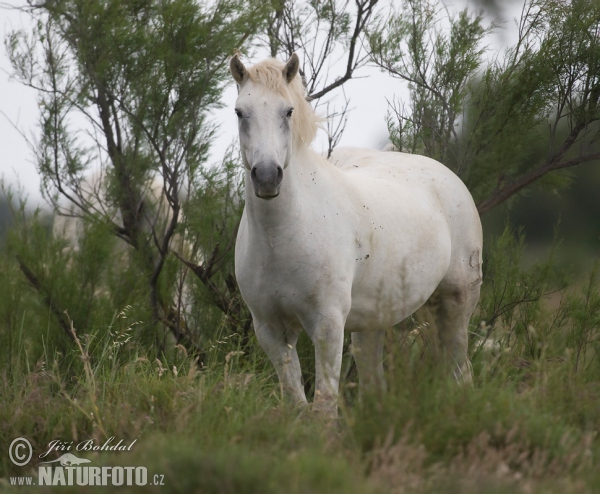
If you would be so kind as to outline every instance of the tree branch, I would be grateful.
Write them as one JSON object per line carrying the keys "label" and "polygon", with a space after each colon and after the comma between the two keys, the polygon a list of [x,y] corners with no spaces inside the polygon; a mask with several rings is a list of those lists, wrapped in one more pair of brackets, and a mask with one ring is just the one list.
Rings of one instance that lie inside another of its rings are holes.
{"label": "tree branch", "polygon": [[542,166],[526,174],[514,181],[510,184],[494,192],[493,195],[477,204],[477,208],[480,214],[484,213],[503,202],[516,193],[548,173],[557,170],[572,167],[582,163],[600,159],[600,152],[584,155],[565,162],[556,161],[554,157],[549,160]]}
{"label": "tree branch", "polygon": [[350,42],[346,67],[346,72],[332,83],[317,92],[308,95],[309,100],[319,99],[334,89],[342,85],[350,79],[351,79],[354,71],[357,67],[356,54],[356,45],[360,36],[373,12],[374,7],[378,2],[378,0],[356,0],[357,10],[357,15],[354,30]]}
{"label": "tree branch", "polygon": [[71,341],[75,341],[75,338],[72,332],[69,320],[65,317],[64,310],[58,307],[50,292],[44,287],[42,283],[35,274],[27,265],[18,254],[16,258],[21,270],[30,283],[42,296],[47,306],[55,316],[59,324],[65,332]]}

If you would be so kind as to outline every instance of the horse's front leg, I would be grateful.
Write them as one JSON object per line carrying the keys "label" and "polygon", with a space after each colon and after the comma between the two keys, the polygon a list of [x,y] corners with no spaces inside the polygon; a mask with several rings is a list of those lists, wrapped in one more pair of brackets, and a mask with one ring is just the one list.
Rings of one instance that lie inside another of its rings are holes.
{"label": "horse's front leg", "polygon": [[307,405],[307,401],[302,383],[301,370],[296,348],[296,344],[298,339],[298,333],[294,332],[287,332],[284,330],[278,330],[265,323],[254,321],[255,325],[255,330],[259,343],[275,367],[280,383],[282,393],[285,400],[296,406],[302,406]]}
{"label": "horse's front leg", "polygon": [[342,317],[324,317],[306,331],[313,342],[315,349],[316,384],[313,410],[329,418],[337,418],[337,402],[341,369],[344,334],[344,322]]}

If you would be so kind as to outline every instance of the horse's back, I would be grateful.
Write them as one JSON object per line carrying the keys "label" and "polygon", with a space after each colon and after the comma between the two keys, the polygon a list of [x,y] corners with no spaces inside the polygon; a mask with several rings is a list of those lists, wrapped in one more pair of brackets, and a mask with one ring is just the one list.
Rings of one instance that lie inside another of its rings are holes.
{"label": "horse's back", "polygon": [[[446,187],[442,194],[453,192],[457,195],[465,194],[470,198],[470,194],[461,180],[449,168],[435,160],[425,156],[399,152],[389,152],[367,149],[349,147],[337,149],[333,152],[329,160],[339,169],[349,174],[349,176],[355,175],[362,180],[383,180],[387,182],[396,182],[400,188],[425,189]],[[457,189],[452,191],[447,188]]]}
{"label": "horse's back", "polygon": [[460,178],[444,165],[428,157],[399,152],[389,152],[349,147],[336,149],[329,160],[339,169],[344,171],[350,182],[355,182],[362,190],[382,187],[393,190],[409,199],[422,198],[446,218],[452,230],[462,238],[473,236],[477,238],[481,237],[481,227],[479,215],[470,193]]}

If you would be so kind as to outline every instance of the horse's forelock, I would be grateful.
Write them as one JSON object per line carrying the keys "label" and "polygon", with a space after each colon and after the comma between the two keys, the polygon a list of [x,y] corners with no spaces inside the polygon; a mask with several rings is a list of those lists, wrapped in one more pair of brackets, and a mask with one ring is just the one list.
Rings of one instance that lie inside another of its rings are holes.
{"label": "horse's forelock", "polygon": [[283,77],[283,71],[285,64],[275,59],[267,59],[249,68],[248,73],[250,80],[258,84],[264,85],[268,89],[282,96],[290,102],[294,108],[294,112],[292,118],[294,123],[293,128],[293,136],[295,144],[303,143],[308,146],[314,139],[321,120],[314,112],[311,106],[306,100],[306,91],[299,74],[288,84]]}

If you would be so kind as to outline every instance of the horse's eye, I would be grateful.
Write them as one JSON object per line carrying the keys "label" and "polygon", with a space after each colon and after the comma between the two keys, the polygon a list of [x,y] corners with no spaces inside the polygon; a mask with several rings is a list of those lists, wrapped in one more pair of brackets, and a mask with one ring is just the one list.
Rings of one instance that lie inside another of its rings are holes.
{"label": "horse's eye", "polygon": [[292,116],[293,110],[293,108],[292,108],[290,109],[289,109],[286,115],[288,118]]}
{"label": "horse's eye", "polygon": [[235,111],[236,114],[238,118],[242,118],[242,114],[240,110],[236,108]]}

